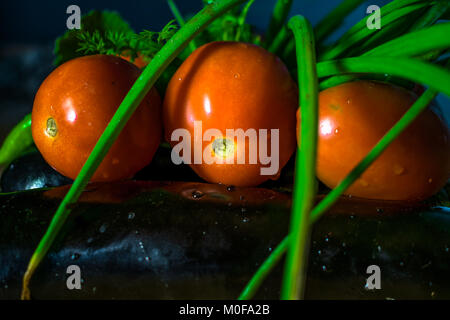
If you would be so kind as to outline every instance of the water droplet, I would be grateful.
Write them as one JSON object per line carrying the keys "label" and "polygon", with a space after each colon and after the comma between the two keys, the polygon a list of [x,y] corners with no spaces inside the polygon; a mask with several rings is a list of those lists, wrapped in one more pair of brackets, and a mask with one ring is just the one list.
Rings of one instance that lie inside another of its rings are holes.
{"label": "water droplet", "polygon": [[376,209],[377,213],[382,213],[385,211],[381,208],[378,208]]}
{"label": "water droplet", "polygon": [[100,233],[104,233],[106,231],[107,225],[108,224],[102,224],[99,229]]}
{"label": "water droplet", "polygon": [[404,262],[400,262],[400,264],[399,262],[400,266],[404,267],[402,266],[404,266]]}
{"label": "water droplet", "polygon": [[149,261],[150,260],[148,256],[146,256],[145,259],[148,263]]}
{"label": "water droplet", "polygon": [[327,271],[327,269],[325,265],[322,266],[322,271]]}
{"label": "water droplet", "polygon": [[346,104],[350,104],[352,101],[351,97],[350,99],[349,97],[346,102],[348,103]]}
{"label": "water droplet", "polygon": [[195,199],[200,199],[204,194],[200,191],[193,191],[192,193],[192,197]]}
{"label": "water droplet", "polygon": [[329,238],[327,236],[325,239],[325,242],[328,242],[329,240]]}
{"label": "water droplet", "polygon": [[237,79],[241,78],[240,77],[240,75],[241,74],[238,73],[234,74],[234,78]]}
{"label": "water droplet", "polygon": [[272,250],[272,248],[270,247],[268,249],[270,253]]}
{"label": "water droplet", "polygon": [[318,250],[317,252],[320,256],[322,252],[321,251],[321,250]]}
{"label": "water droplet", "polygon": [[130,212],[128,215],[128,219],[131,220],[135,218],[135,213],[134,212]]}
{"label": "water droplet", "polygon": [[246,217],[244,218],[243,218],[242,222],[246,223],[250,220]]}
{"label": "water droplet", "polygon": [[182,79],[182,77],[180,77],[179,76],[178,81],[181,81]]}
{"label": "water droplet", "polygon": [[381,246],[377,246],[378,253],[379,252],[381,251]]}
{"label": "water droplet", "polygon": [[405,170],[402,166],[398,165],[394,165],[394,166],[393,170],[395,175],[400,175],[404,173],[405,171]]}
{"label": "water droplet", "polygon": [[235,190],[235,187],[232,185],[228,186],[227,186],[226,190],[227,188],[227,191],[231,192]]}
{"label": "water droplet", "polygon": [[248,210],[245,208],[241,208],[241,212],[244,213]]}
{"label": "water droplet", "polygon": [[244,196],[241,195],[239,198],[241,201],[244,200]]}
{"label": "water droplet", "polygon": [[432,183],[433,179],[431,178],[429,178],[428,181],[428,183]]}

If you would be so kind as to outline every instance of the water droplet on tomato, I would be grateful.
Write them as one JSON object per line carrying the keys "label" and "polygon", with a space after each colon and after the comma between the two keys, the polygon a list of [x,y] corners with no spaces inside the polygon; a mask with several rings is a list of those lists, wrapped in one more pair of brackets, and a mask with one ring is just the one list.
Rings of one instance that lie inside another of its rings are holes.
{"label": "water droplet on tomato", "polygon": [[238,73],[234,74],[234,78],[237,79],[241,78],[240,77],[240,75],[241,74]]}
{"label": "water droplet on tomato", "polygon": [[394,170],[394,174],[399,175],[403,174],[405,171],[404,167],[403,167],[399,165],[394,165],[393,172]]}

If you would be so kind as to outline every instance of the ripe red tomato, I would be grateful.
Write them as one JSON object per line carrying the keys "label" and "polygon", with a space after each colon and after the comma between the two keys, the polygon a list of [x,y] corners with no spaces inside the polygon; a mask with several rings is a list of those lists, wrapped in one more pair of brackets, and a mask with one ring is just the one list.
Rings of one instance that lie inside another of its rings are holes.
{"label": "ripe red tomato", "polygon": [[[398,87],[377,82],[363,81],[355,81],[324,90],[319,94],[319,133],[317,167],[318,178],[328,186],[333,189],[367,154],[382,137],[401,117],[418,98],[414,93]],[[403,200],[416,201],[426,199],[442,188],[449,177],[450,169],[450,144],[448,127],[429,107],[397,138],[346,192],[346,194],[364,198],[390,200]]]}
{"label": "ripe red tomato", "polygon": [[[140,70],[132,64],[118,57],[102,55],[93,55],[74,59],[63,64],[53,71],[42,83],[35,97],[32,114],[32,134],[37,147],[48,163],[63,175],[75,179],[96,143],[128,91],[140,74]],[[133,115],[93,176],[92,181],[108,181],[126,179],[131,177],[150,162],[160,142],[162,131],[160,115],[161,101],[156,89],[152,88]]]}
{"label": "ripe red tomato", "polygon": [[[201,151],[205,154],[209,154],[215,159],[225,160],[234,158],[233,163],[193,164],[194,142],[191,143],[191,166],[198,175],[207,181],[239,186],[254,186],[279,175],[279,171],[288,161],[296,147],[295,126],[295,113],[298,103],[298,93],[296,85],[290,76],[285,66],[279,58],[258,46],[239,42],[213,42],[198,48],[186,59],[174,75],[168,85],[163,105],[163,118],[165,129],[165,137],[174,147],[179,141],[171,141],[171,136],[175,129],[186,128],[194,141],[194,121],[202,121],[202,133],[209,129],[218,129],[224,136],[203,143]],[[249,139],[247,139],[244,148],[242,141],[226,139],[226,129],[243,130],[254,129],[258,132],[256,137],[267,144],[270,153],[271,129],[279,129],[279,149],[276,153],[279,157],[279,170],[272,175],[261,175],[260,169],[270,165],[262,165],[259,156],[256,164],[251,164],[249,157]],[[238,156],[245,152],[245,163],[238,163]],[[267,129],[268,135],[266,139],[259,133],[259,129]]]}
{"label": "ripe red tomato", "polygon": [[[138,68],[142,69],[148,65],[148,63],[141,54],[138,54],[136,58],[134,59],[133,64],[135,64]],[[131,56],[126,54],[120,55],[121,58],[126,60],[130,62],[131,62]]]}

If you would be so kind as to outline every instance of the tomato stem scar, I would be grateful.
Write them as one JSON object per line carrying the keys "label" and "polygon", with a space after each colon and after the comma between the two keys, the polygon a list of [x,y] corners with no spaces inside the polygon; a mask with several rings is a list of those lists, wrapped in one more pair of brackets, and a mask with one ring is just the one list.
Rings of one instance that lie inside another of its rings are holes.
{"label": "tomato stem scar", "polygon": [[58,131],[56,123],[56,121],[51,117],[47,119],[46,132],[49,136],[54,137],[57,135]]}

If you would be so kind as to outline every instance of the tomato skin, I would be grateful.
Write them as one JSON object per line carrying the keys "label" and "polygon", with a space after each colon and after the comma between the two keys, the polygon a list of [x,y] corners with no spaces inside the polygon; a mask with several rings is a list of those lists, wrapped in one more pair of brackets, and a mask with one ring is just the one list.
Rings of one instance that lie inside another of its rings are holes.
{"label": "tomato skin", "polygon": [[[179,141],[171,141],[171,134],[175,129],[186,128],[194,138],[194,121],[202,121],[202,133],[211,128],[219,129],[225,137],[226,129],[241,129],[245,131],[251,128],[256,130],[263,129],[279,129],[279,170],[285,165],[296,148],[295,127],[295,113],[298,103],[297,87],[279,58],[258,46],[239,42],[211,42],[197,49],[187,58],[173,76],[167,88],[163,108],[163,117],[166,139],[173,147]],[[269,165],[249,164],[248,157],[245,164],[237,164],[237,152],[233,164],[194,164],[190,165],[199,176],[209,182],[240,186],[254,186],[279,175],[279,171],[273,176],[261,175],[260,168]],[[212,142],[203,142],[203,150],[211,147]],[[245,152],[248,156],[249,144],[247,139]],[[190,153],[194,155],[194,142]]]}
{"label": "tomato skin", "polygon": [[[48,76],[41,85],[35,97],[32,114],[32,134],[37,147],[47,162],[56,170],[71,179],[75,179],[104,130],[130,88],[140,74],[140,70],[132,64],[118,57],[102,55],[93,55],[73,59],[61,65]],[[91,181],[110,181],[130,178],[150,162],[160,142],[162,133],[161,120],[161,100],[156,90],[152,88],[128,122],[93,176]],[[52,137],[53,132],[47,130],[49,118],[55,119],[57,134]]]}
{"label": "tomato skin", "polygon": [[[145,68],[148,64],[148,62],[143,58],[144,57],[140,54],[139,53],[132,63],[141,69]],[[120,55],[121,58],[127,61],[131,62],[131,56],[129,55],[123,54],[125,55]]]}
{"label": "tomato skin", "polygon": [[[319,133],[317,163],[317,177],[332,189],[359,163],[390,128],[396,123],[415,101],[417,97],[414,93],[398,87],[382,83],[366,81],[355,81],[324,90],[319,95]],[[450,135],[448,126],[428,107],[380,156],[345,193],[354,196],[371,199],[420,201],[432,196],[444,186],[450,174]]]}

